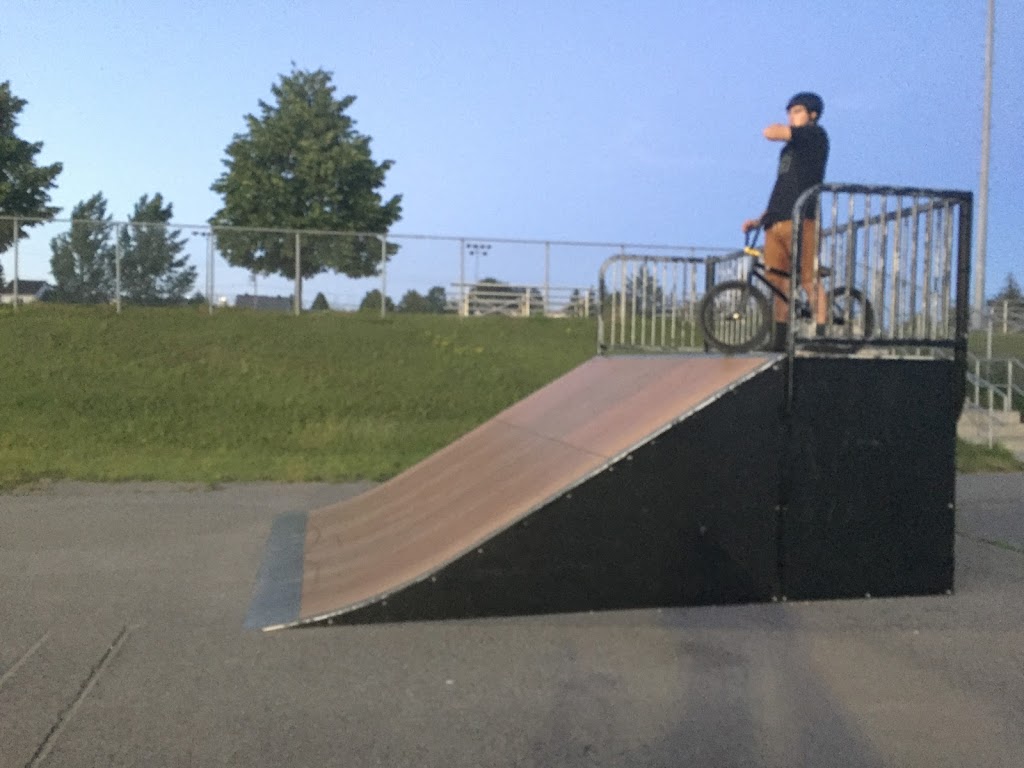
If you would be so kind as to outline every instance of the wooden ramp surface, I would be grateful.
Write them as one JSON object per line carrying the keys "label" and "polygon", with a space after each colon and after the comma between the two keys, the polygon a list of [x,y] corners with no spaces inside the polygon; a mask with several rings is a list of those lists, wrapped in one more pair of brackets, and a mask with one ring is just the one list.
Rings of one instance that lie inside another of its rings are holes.
{"label": "wooden ramp surface", "polygon": [[599,357],[588,361],[391,480],[355,498],[308,513],[303,529],[294,517],[280,521],[282,531],[291,530],[295,546],[270,541],[267,561],[262,572],[247,625],[271,629],[322,619],[364,606],[425,578],[564,493],[773,363],[772,357],[659,356],[655,357]]}

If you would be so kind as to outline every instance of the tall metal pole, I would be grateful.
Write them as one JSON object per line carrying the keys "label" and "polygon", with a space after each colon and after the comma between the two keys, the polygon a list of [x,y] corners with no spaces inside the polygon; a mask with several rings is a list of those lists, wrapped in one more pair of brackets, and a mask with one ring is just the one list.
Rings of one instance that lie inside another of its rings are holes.
{"label": "tall metal pole", "polygon": [[207,260],[208,264],[207,268],[208,280],[209,313],[212,315],[214,311],[215,300],[214,296],[215,290],[215,280],[214,271],[215,259],[214,232],[212,228],[207,237],[208,247]]}
{"label": "tall metal pole", "polygon": [[549,316],[549,310],[550,276],[550,242],[545,242],[544,280],[543,307],[543,312],[544,316]]}
{"label": "tall metal pole", "polygon": [[13,307],[14,311],[18,311],[19,299],[19,233],[18,218],[13,218],[13,241],[14,251],[13,255],[14,261],[14,271],[12,284],[13,286]]}
{"label": "tall metal pole", "polygon": [[975,290],[974,301],[976,317],[976,323],[980,325],[985,307],[985,282],[987,231],[987,223],[991,114],[995,4],[994,0],[989,0],[985,60],[985,88],[984,93],[980,175],[978,204],[978,226],[975,261]]}
{"label": "tall metal pole", "polygon": [[115,231],[115,299],[116,313],[121,314],[121,308],[122,290],[121,283],[121,272],[123,253],[122,239],[123,225],[119,225]]}
{"label": "tall metal pole", "polygon": [[386,235],[380,237],[381,245],[381,274],[382,278],[381,283],[381,318],[386,318],[387,284],[387,272],[386,263],[387,241]]}
{"label": "tall metal pole", "polygon": [[465,266],[465,257],[466,243],[464,239],[460,239],[460,257],[459,288],[460,294],[458,315],[462,316],[466,305]]}
{"label": "tall metal pole", "polygon": [[301,234],[297,231],[295,234],[295,283],[294,312],[295,316],[301,315],[302,289],[301,264]]}

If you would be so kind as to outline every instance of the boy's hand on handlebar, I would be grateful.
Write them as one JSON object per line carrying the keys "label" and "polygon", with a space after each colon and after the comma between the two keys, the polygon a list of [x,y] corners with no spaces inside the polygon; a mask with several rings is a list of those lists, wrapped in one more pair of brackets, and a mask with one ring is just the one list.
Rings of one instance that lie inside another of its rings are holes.
{"label": "boy's hand on handlebar", "polygon": [[743,233],[746,234],[753,230],[758,229],[761,225],[761,219],[748,219],[743,222],[742,229]]}

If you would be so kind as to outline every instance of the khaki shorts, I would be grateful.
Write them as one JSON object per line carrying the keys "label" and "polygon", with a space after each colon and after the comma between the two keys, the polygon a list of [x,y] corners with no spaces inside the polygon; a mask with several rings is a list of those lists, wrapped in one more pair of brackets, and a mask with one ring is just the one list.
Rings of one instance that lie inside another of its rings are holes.
{"label": "khaki shorts", "polygon": [[[793,222],[789,220],[775,223],[765,230],[765,242],[763,250],[765,264],[768,268],[787,273],[792,272],[792,248]],[[803,221],[801,259],[801,283],[809,297],[816,297],[818,292],[817,258],[818,236],[817,221]],[[788,275],[777,274],[767,271],[766,276],[774,286],[788,296],[790,292],[790,279]],[[785,302],[776,297],[775,306],[775,317],[777,321],[783,321],[788,318],[788,308]]]}

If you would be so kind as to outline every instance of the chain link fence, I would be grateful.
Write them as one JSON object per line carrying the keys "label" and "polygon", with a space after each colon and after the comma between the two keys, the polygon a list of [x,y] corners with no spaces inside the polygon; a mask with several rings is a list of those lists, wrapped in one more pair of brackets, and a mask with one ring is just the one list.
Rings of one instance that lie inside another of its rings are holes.
{"label": "chain link fence", "polygon": [[0,257],[2,302],[18,304],[41,300],[75,303],[108,303],[115,306],[197,304],[209,309],[240,308],[297,313],[314,307],[345,311],[369,308],[385,314],[393,310],[458,312],[465,315],[494,314],[577,316],[594,312],[595,282],[601,264],[612,254],[643,250],[671,255],[692,254],[694,246],[403,234],[388,234],[224,227],[155,223],[58,219],[48,220],[2,216],[0,228],[13,242]]}

